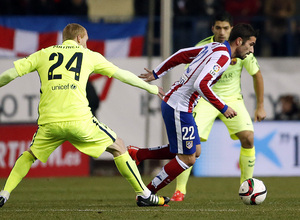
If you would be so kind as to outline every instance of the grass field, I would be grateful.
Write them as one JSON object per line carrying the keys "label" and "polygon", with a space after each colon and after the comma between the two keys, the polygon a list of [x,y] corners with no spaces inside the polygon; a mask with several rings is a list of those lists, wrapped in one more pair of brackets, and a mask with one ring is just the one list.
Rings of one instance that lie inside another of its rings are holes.
{"label": "grass field", "polygon": [[[0,219],[29,219],[33,220],[50,219],[76,219],[80,220],[97,219],[173,219],[215,219],[300,219],[300,177],[270,178],[263,177],[258,179],[263,180],[268,190],[268,194],[266,199],[263,204],[255,206],[248,206],[243,204],[240,200],[238,194],[239,182],[239,178],[201,178],[191,177],[188,184],[188,193],[184,202],[170,202],[170,207],[138,207],[135,202],[135,194],[128,183],[121,177],[86,177],[84,178],[25,178],[12,194],[9,200],[0,210]],[[175,184],[173,183],[159,193],[168,196],[172,196]],[[152,179],[149,177],[143,177],[146,184]],[[5,179],[0,179],[0,185],[3,186]]]}

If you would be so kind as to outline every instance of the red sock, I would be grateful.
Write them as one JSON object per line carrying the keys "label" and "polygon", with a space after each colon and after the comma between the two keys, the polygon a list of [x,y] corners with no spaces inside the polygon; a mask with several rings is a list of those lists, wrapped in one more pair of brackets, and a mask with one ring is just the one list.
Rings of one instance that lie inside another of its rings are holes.
{"label": "red sock", "polygon": [[186,169],[188,168],[188,166],[185,168],[182,167],[178,162],[176,158],[175,158],[170,161],[170,162],[166,164],[163,168],[153,180],[147,186],[151,192],[155,194],[158,191],[162,188],[169,184],[171,182],[181,173]]}
{"label": "red sock", "polygon": [[148,159],[173,159],[176,155],[175,153],[171,153],[169,147],[169,145],[162,145],[164,146],[160,146],[152,148],[143,148],[139,149],[136,155],[136,156],[140,162],[141,161]]}

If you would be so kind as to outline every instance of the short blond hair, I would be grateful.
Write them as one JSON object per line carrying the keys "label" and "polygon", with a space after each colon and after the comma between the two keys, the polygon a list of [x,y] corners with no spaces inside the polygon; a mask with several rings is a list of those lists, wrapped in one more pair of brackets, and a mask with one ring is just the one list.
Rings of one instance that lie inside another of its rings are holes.
{"label": "short blond hair", "polygon": [[75,23],[71,23],[66,26],[63,31],[63,41],[69,40],[73,40],[78,36],[84,37],[85,33],[86,33],[86,29],[82,26],[79,24]]}

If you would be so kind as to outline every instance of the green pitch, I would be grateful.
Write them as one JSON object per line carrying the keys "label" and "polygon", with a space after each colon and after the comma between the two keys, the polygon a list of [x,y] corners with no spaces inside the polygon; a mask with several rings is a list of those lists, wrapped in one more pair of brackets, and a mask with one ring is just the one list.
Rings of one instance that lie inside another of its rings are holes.
{"label": "green pitch", "polygon": [[[264,219],[298,219],[300,215],[300,177],[273,178],[257,177],[263,180],[268,190],[268,194],[266,199],[263,204],[256,206],[247,206],[242,203],[238,196],[239,182],[239,178],[199,178],[191,177],[188,184],[188,193],[184,202],[169,202],[170,207],[138,207],[135,202],[135,194],[128,183],[121,177],[89,177],[85,178],[25,178],[13,193],[8,201],[0,210],[0,219],[29,219],[33,220],[50,219],[62,219],[66,220],[71,219],[85,220],[92,219],[125,219],[129,220],[134,219],[189,219]],[[171,197],[174,190],[174,182],[159,193]],[[152,178],[149,177],[144,177],[146,185]],[[0,185],[3,186],[5,179],[0,179]]]}

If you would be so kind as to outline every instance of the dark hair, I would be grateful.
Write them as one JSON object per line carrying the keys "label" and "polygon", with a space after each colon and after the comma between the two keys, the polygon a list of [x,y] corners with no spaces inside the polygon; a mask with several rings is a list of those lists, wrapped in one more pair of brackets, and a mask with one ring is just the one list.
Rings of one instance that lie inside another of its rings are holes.
{"label": "dark hair", "polygon": [[221,11],[223,12],[219,12],[213,16],[212,21],[212,26],[214,26],[217,21],[224,21],[229,22],[230,26],[233,26],[233,19],[231,15],[226,11]]}
{"label": "dark hair", "polygon": [[231,31],[228,42],[229,41],[230,42],[236,41],[235,40],[240,37],[241,39],[242,37],[243,43],[250,39],[250,37],[252,37],[253,36],[257,38],[258,36],[258,30],[254,30],[254,28],[249,24],[241,23],[236,25],[235,25]]}

